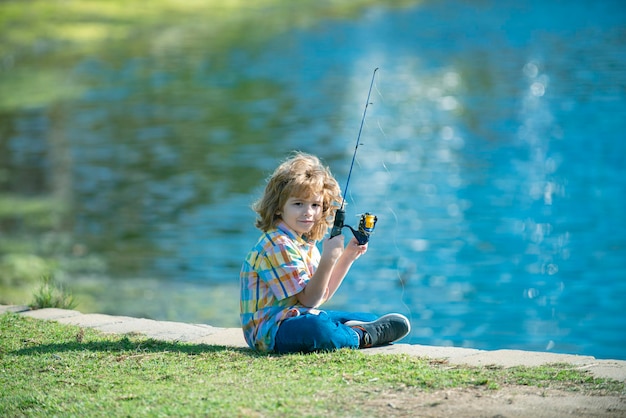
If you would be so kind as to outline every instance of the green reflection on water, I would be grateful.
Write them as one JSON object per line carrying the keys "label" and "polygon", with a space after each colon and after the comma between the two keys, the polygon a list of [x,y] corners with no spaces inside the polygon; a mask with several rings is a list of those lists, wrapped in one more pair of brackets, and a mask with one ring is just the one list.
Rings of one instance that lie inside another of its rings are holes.
{"label": "green reflection on water", "polygon": [[[38,277],[52,269],[61,281],[81,277],[74,294],[107,311],[107,302],[100,302],[85,277],[130,276],[144,269],[146,260],[157,258],[162,251],[150,237],[155,225],[176,225],[180,216],[230,194],[248,194],[268,172],[264,165],[250,166],[250,159],[274,161],[284,115],[293,107],[292,93],[275,80],[261,77],[229,77],[237,50],[252,58],[267,41],[293,28],[311,28],[321,20],[352,18],[372,4],[399,7],[416,3],[412,1],[236,1],[182,2],[163,0],[145,2],[109,1],[65,1],[1,2],[0,12],[0,176],[0,303],[28,303]],[[306,126],[306,116],[300,116],[299,124]]]}

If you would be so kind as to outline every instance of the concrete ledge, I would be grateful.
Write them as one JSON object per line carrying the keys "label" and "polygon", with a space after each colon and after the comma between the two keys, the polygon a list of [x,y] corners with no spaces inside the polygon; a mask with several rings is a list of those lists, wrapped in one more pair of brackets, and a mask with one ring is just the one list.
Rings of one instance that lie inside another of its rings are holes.
{"label": "concrete ledge", "polygon": [[249,348],[244,338],[242,330],[239,328],[216,328],[216,332],[191,341],[190,342],[201,344],[227,346],[243,348]]}
{"label": "concrete ledge", "polygon": [[46,308],[48,309],[32,310],[22,313],[22,315],[38,319],[49,320],[59,320],[59,319],[77,316],[82,316],[82,313],[74,310],[68,310],[53,308]]}
{"label": "concrete ledge", "polygon": [[29,308],[31,307],[20,305],[0,305],[0,314],[7,313],[20,313],[32,310]]}
{"label": "concrete ledge", "polygon": [[483,366],[496,365],[504,367],[526,366],[529,367],[539,366],[547,364],[566,363],[577,365],[589,364],[591,362],[595,361],[595,357],[542,352],[533,352],[517,350],[497,350],[493,351],[485,351],[467,356],[460,359],[450,359],[451,364],[459,363],[476,366]]}
{"label": "concrete ledge", "polygon": [[368,354],[406,354],[421,357],[434,358],[453,359],[464,358],[482,352],[481,350],[468,348],[452,347],[445,347],[418,345],[414,345],[398,343],[391,345],[372,348],[362,351]]}
{"label": "concrete ledge", "polygon": [[[19,306],[0,306],[0,314],[11,312],[38,319],[56,321],[61,323],[96,329],[106,333],[123,334],[135,333],[159,340],[247,348],[241,328],[222,328],[201,324],[192,324],[99,314],[83,314],[75,310],[52,309],[31,310],[27,307]],[[533,352],[503,349],[490,351],[456,347],[444,347],[404,344],[400,343],[387,346],[361,350],[367,354],[402,354],[442,360],[454,365],[513,367],[518,366],[526,366],[531,367],[559,363],[567,363],[579,369],[589,371],[593,376],[626,382],[626,361],[618,360],[599,360],[591,356],[585,356],[544,352]]]}

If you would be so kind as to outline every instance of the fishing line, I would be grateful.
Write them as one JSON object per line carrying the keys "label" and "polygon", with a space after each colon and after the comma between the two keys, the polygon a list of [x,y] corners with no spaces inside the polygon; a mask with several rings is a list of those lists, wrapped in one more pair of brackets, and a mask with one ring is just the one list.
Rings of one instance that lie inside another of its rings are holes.
{"label": "fishing line", "polygon": [[[412,322],[413,318],[413,313],[411,307],[407,304],[406,299],[407,294],[406,289],[406,284],[410,278],[407,276],[411,274],[410,264],[405,267],[408,271],[402,272],[401,269],[401,262],[403,258],[398,242],[399,218],[396,212],[391,205],[388,204],[389,199],[385,199],[386,204],[386,208],[391,214],[394,220],[394,223],[392,229],[392,238],[393,246],[397,261],[395,267],[396,279],[401,288],[400,301],[408,313],[409,320]],[[380,163],[389,177],[392,177],[391,172],[385,161],[385,152],[380,153]],[[391,141],[383,128],[379,119],[377,117],[376,122],[377,126],[387,144]],[[385,103],[384,98],[376,83],[374,87],[382,103]]]}
{"label": "fishing line", "polygon": [[384,103],[384,98],[382,94],[378,88],[377,83],[374,87],[379,96],[382,100]]}
{"label": "fishing line", "polygon": [[[354,202],[352,194],[348,194],[348,188],[355,162],[360,166],[356,157],[360,142],[361,135],[365,121],[367,110],[370,104],[370,99],[378,67],[373,72],[361,121],[349,170],[340,208],[336,211],[333,227],[331,231],[330,238],[334,237],[341,234],[342,228],[347,227],[352,231],[359,244],[363,245],[369,241],[369,237],[373,230],[378,217],[367,213],[361,215],[361,219],[357,230],[344,223],[345,219],[345,204],[347,195]],[[400,270],[400,263],[403,259],[397,240],[397,232],[399,229],[399,220],[395,211],[387,204],[387,208],[391,213],[394,219],[394,226],[392,232],[393,237],[392,239],[396,255],[396,269],[397,281],[401,287],[401,301],[409,315],[409,318],[412,319],[413,314],[411,309],[405,301],[406,292],[405,281]],[[379,120],[377,120],[377,125],[387,143],[389,143],[389,137],[382,128]],[[391,177],[391,173],[384,160],[384,153],[382,153],[381,162],[387,174]],[[384,99],[376,84],[376,92],[384,103]]]}
{"label": "fishing line", "polygon": [[[380,122],[381,121],[377,120],[377,124],[379,129],[383,135],[386,139],[388,138],[387,135],[380,124]],[[389,171],[386,166],[384,162],[385,161],[382,161],[383,165],[385,168],[388,173]]]}
{"label": "fishing line", "polygon": [[364,109],[362,117],[354,151],[344,191],[341,205],[340,209],[343,210],[344,208],[345,199],[349,184],[357,153],[360,143],[360,139],[368,107],[369,107],[371,93],[375,78],[378,67],[374,69]]}

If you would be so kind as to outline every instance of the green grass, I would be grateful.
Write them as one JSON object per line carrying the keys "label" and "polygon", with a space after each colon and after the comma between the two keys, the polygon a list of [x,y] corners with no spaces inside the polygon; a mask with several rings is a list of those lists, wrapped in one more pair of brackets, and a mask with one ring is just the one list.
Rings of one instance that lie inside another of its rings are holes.
{"label": "green grass", "polygon": [[371,413],[367,408],[368,400],[410,391],[431,391],[448,388],[479,388],[486,391],[498,390],[503,385],[528,385],[577,391],[588,394],[624,394],[624,384],[596,378],[563,365],[535,368],[517,368],[509,369],[457,367],[441,362],[401,355],[369,355],[353,350],[303,355],[261,355],[246,349],[157,341],[139,336],[104,335],[93,330],[28,318],[14,314],[5,314],[0,317],[0,416],[353,416]]}
{"label": "green grass", "polygon": [[71,309],[75,308],[78,303],[74,298],[72,294],[65,289],[52,275],[44,275],[41,279],[39,288],[33,295],[33,300],[30,307],[34,309],[50,308]]}

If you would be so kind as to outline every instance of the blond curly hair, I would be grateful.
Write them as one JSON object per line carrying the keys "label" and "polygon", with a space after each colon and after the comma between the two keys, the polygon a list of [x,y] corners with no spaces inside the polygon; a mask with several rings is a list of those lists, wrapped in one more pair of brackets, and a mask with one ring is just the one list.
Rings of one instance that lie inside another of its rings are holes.
{"label": "blond curly hair", "polygon": [[268,179],[263,196],[251,206],[259,216],[256,220],[255,226],[265,232],[274,227],[282,219],[278,213],[284,206],[289,197],[308,199],[317,194],[321,194],[323,200],[322,215],[305,237],[310,240],[319,240],[324,237],[328,229],[332,226],[335,213],[341,203],[341,194],[339,185],[331,173],[328,167],[324,166],[316,156],[301,152],[295,152],[292,156],[279,165]]}

